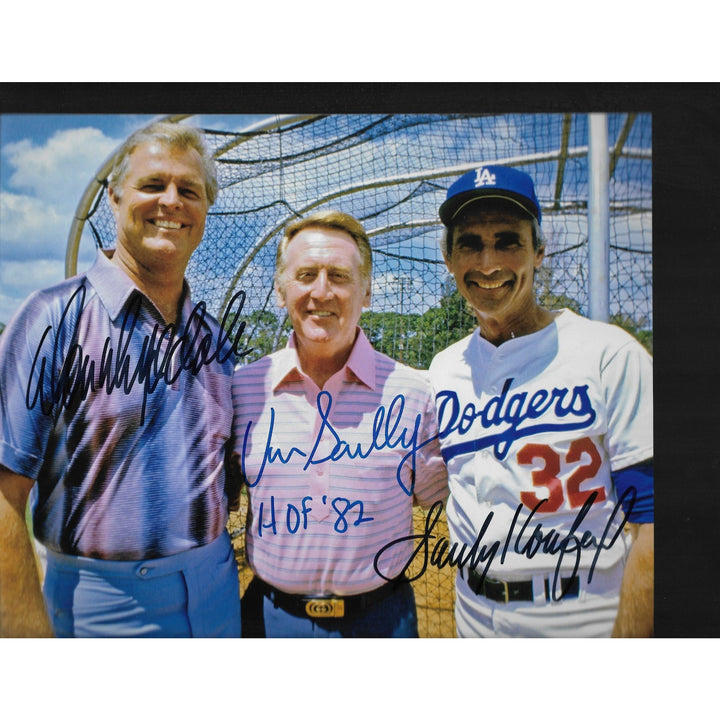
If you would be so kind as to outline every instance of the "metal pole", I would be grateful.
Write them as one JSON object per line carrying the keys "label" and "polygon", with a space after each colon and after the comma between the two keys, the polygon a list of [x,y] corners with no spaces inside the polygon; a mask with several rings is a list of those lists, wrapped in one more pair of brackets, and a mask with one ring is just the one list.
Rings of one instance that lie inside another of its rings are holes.
{"label": "metal pole", "polygon": [[589,150],[588,155],[589,177],[588,222],[589,273],[589,318],[606,322],[609,318],[609,155],[607,115],[593,112],[589,117]]}

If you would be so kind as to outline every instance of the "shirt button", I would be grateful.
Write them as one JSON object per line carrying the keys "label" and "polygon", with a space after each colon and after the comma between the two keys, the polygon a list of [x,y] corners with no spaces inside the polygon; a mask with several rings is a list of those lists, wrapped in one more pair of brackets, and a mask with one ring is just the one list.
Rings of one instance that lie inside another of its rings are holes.
{"label": "shirt button", "polygon": [[145,576],[148,572],[148,568],[146,567],[142,567],[139,572],[141,576]]}

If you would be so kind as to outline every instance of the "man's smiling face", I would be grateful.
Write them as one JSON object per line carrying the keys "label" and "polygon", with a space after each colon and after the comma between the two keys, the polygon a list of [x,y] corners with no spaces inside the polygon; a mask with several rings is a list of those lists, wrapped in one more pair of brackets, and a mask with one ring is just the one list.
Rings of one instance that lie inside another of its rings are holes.
{"label": "man's smiling face", "polygon": [[459,291],[472,307],[480,323],[489,322],[505,324],[522,315],[534,306],[533,283],[535,270],[541,266],[545,248],[533,249],[532,221],[520,218],[508,213],[493,211],[484,212],[479,205],[459,219],[453,227],[449,244],[450,254],[445,259],[448,269],[454,277]]}
{"label": "man's smiling face", "polygon": [[294,330],[299,351],[325,356],[334,356],[349,351],[355,340],[357,324],[363,308],[370,305],[370,281],[362,277],[360,252],[353,238],[343,230],[311,226],[297,233],[287,245],[285,268],[276,288],[278,306],[287,308]]}
{"label": "man's smiling face", "polygon": [[159,269],[169,265],[183,269],[202,238],[209,205],[205,187],[205,178],[200,156],[196,150],[175,148],[159,142],[150,142],[138,146],[130,156],[128,170],[117,193],[110,191],[110,201],[116,219],[118,236],[117,251],[146,269]]}

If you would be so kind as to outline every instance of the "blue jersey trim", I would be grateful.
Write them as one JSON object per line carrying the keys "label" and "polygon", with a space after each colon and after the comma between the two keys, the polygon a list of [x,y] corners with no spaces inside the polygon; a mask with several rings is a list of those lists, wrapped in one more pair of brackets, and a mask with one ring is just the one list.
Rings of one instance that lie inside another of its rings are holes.
{"label": "blue jersey trim", "polygon": [[618,497],[623,498],[622,504],[629,523],[654,523],[654,469],[653,460],[646,462],[631,466],[612,473],[612,478],[615,485]]}

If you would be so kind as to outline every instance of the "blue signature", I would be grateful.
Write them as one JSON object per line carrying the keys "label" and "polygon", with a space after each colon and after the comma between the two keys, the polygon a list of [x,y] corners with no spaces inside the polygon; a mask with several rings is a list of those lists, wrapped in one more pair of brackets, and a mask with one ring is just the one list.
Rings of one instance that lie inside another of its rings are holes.
{"label": "blue signature", "polygon": [[[260,501],[258,512],[258,537],[263,537],[263,530],[268,530],[274,535],[278,535],[278,525],[282,526],[283,522],[288,533],[292,535],[308,529],[308,516],[312,511],[313,497],[308,495],[303,497],[298,504],[287,502],[284,513],[275,496],[271,495],[268,501]],[[329,505],[337,516],[333,525],[334,531],[340,534],[346,533],[349,529],[374,520],[374,517],[365,514],[365,503],[361,500],[352,500],[342,497],[330,498],[324,494],[320,500],[321,505]]]}
{"label": "blue signature", "polygon": [[[317,396],[316,404],[321,421],[313,446],[306,451],[293,446],[284,453],[281,449],[273,447],[272,443],[276,417],[275,408],[270,408],[270,420],[261,464],[254,481],[249,481],[245,463],[250,434],[253,423],[249,421],[245,430],[240,461],[242,474],[248,486],[253,488],[260,482],[267,464],[277,463],[288,464],[295,455],[306,459],[301,470],[306,471],[310,466],[330,462],[336,462],[344,458],[355,459],[367,459],[373,452],[399,447],[410,452],[403,456],[398,464],[396,476],[399,486],[409,496],[413,494],[416,456],[420,448],[436,439],[437,434],[423,442],[418,441],[423,416],[419,412],[410,424],[401,427],[405,405],[405,397],[400,393],[393,399],[387,409],[381,404],[376,411],[372,425],[372,433],[367,444],[357,443],[352,445],[342,438],[329,419],[333,400],[330,392],[322,391]],[[402,476],[403,467],[408,460],[411,464],[410,485],[406,484]],[[322,441],[328,439],[334,443],[330,451],[324,454],[318,449]]]}

